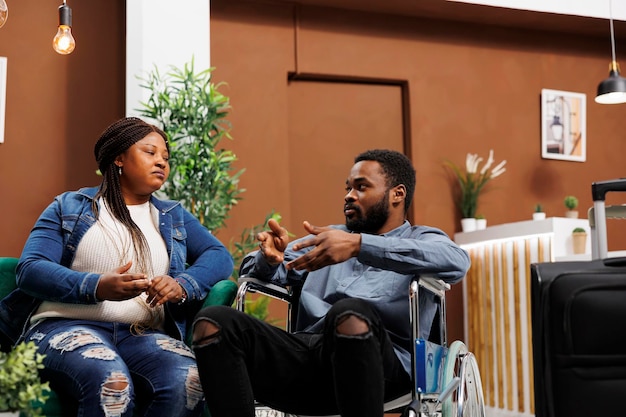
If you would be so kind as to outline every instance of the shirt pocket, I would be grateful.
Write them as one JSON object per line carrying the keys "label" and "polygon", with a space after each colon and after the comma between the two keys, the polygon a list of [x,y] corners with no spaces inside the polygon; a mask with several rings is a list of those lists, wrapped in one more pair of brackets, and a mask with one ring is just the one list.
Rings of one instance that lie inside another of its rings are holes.
{"label": "shirt pocket", "polygon": [[346,295],[364,299],[395,299],[398,291],[400,287],[404,282],[408,282],[408,276],[392,272],[370,267],[366,269],[363,274],[355,279],[346,289]]}

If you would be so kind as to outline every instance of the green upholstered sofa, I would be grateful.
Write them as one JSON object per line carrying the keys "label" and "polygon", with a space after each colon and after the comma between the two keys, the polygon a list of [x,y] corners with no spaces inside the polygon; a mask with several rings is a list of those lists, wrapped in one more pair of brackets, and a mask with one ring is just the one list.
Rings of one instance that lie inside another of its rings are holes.
{"label": "green upholstered sofa", "polygon": [[[219,282],[213,287],[204,301],[198,308],[210,305],[232,305],[236,295],[237,289],[237,284],[233,281],[229,280],[225,280]],[[16,288],[16,275],[15,270],[19,259],[10,257],[0,257],[0,299],[3,298]],[[54,392],[50,392],[49,398],[45,404],[41,405],[43,413],[46,417],[70,417],[63,407],[59,399]],[[190,341],[191,332],[187,331],[189,336],[187,343]],[[204,415],[208,415],[207,411]]]}

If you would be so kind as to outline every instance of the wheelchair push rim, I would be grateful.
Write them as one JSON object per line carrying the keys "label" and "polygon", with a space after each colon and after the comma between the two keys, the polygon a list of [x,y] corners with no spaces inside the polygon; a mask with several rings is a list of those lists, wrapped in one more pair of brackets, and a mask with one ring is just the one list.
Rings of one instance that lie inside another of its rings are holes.
{"label": "wheelchair push rim", "polygon": [[469,352],[465,344],[460,341],[454,341],[449,349],[444,368],[444,375],[443,382],[444,386],[451,382],[457,375],[460,379],[460,384],[454,393],[443,402],[442,411],[442,417],[485,417],[485,411],[484,399],[480,375],[476,360],[473,354]]}

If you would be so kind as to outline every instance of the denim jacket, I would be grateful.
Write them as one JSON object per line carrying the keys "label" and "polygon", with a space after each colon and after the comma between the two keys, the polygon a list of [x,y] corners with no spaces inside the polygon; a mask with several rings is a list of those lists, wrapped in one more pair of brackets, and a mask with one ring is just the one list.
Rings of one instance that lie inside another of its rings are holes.
{"label": "denim jacket", "polygon": [[[98,188],[94,187],[61,194],[45,209],[35,224],[27,240],[17,267],[17,289],[0,301],[0,329],[13,343],[17,342],[26,329],[32,314],[43,300],[67,303],[97,304],[96,289],[100,274],[70,270],[80,240],[96,220],[91,205]],[[150,200],[159,213],[159,229],[166,245],[170,261],[169,275],[181,284],[187,293],[187,300],[185,304],[166,303],[165,331],[171,336],[181,340],[185,337],[186,320],[194,316],[188,309],[192,306],[198,307],[214,284],[229,277],[233,269],[233,260],[227,249],[190,213],[177,202],[156,199],[153,195]]]}

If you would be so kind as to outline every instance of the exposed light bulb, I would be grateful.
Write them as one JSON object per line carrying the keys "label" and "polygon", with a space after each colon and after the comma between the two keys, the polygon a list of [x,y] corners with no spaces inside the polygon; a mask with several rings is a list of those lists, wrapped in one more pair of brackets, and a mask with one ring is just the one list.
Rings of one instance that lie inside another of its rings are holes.
{"label": "exposed light bulb", "polygon": [[53,47],[57,53],[64,55],[69,54],[74,50],[75,46],[75,40],[71,33],[71,28],[66,25],[59,25],[57,33],[53,40]]}
{"label": "exposed light bulb", "polygon": [[59,25],[58,30],[53,40],[53,47],[56,52],[63,55],[71,54],[75,47],[75,40],[71,32],[71,28],[72,12],[70,7],[65,4],[65,1],[59,8]]}
{"label": "exposed light bulb", "polygon": [[6,22],[8,18],[8,8],[7,4],[5,0],[0,0],[0,28],[3,27]]}

